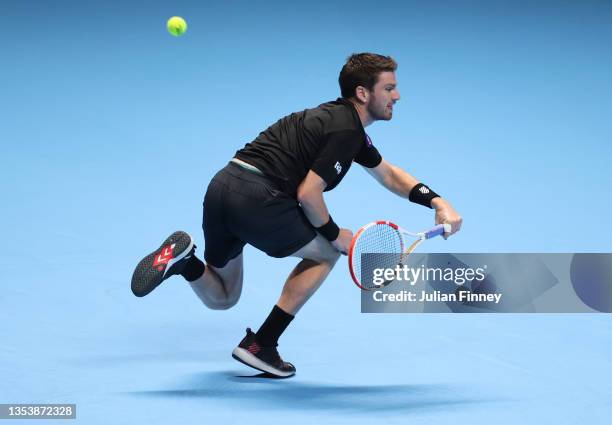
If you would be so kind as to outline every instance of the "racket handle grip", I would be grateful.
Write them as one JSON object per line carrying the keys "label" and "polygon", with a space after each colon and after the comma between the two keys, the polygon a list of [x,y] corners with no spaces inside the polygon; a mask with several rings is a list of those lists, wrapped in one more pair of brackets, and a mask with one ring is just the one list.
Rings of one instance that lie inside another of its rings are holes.
{"label": "racket handle grip", "polygon": [[425,239],[428,239],[441,235],[446,232],[450,233],[451,229],[451,228],[450,224],[440,224],[425,232],[424,231]]}

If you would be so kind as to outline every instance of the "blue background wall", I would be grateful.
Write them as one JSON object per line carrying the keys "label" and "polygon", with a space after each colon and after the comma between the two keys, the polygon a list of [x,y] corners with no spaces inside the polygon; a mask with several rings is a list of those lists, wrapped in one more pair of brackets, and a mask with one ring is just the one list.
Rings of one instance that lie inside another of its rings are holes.
{"label": "blue background wall", "polygon": [[[596,423],[609,415],[612,339],[608,315],[480,316],[360,315],[358,294],[342,261],[281,340],[283,354],[299,367],[297,378],[282,382],[235,378],[250,373],[228,357],[247,325],[255,327],[265,318],[295,260],[275,260],[247,247],[244,299],[230,312],[209,312],[179,279],[170,281],[144,300],[134,299],[128,287],[133,265],[174,229],[188,230],[202,247],[201,203],[208,180],[242,146],[279,117],[338,97],[337,74],[351,52],[372,51],[392,55],[400,64],[397,75],[402,98],[391,122],[379,122],[366,129],[386,159],[405,168],[450,200],[464,217],[464,230],[447,241],[432,241],[427,250],[451,252],[610,252],[608,219],[610,208],[612,112],[612,3],[607,1],[398,1],[224,2],[164,1],[101,2],[2,0],[0,12],[0,177],[2,240],[0,247],[0,402],[77,402],[82,423],[165,423],[178,416],[183,423],[285,420],[371,423],[374,418],[396,423],[517,422]],[[354,230],[368,221],[387,218],[415,231],[433,225],[433,213],[386,193],[358,166],[326,199],[337,222]],[[165,31],[165,21],[175,14],[186,18],[190,27],[184,37],[174,38]]]}

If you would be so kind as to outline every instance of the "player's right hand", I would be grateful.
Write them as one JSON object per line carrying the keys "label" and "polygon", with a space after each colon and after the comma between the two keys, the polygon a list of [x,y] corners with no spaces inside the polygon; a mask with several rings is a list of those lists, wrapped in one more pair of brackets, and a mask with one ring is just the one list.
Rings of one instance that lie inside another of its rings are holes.
{"label": "player's right hand", "polygon": [[330,243],[343,255],[347,255],[351,241],[353,237],[353,232],[348,229],[341,228],[337,239]]}

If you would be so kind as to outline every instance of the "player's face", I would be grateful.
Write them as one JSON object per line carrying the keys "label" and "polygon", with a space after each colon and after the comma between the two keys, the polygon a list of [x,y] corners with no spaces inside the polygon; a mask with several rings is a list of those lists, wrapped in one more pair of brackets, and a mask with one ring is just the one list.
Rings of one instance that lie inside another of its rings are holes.
{"label": "player's face", "polygon": [[397,85],[395,73],[386,71],[379,74],[377,83],[374,86],[370,93],[370,98],[368,99],[367,108],[369,115],[375,120],[391,120],[393,113],[393,106],[400,98],[400,94],[396,87]]}

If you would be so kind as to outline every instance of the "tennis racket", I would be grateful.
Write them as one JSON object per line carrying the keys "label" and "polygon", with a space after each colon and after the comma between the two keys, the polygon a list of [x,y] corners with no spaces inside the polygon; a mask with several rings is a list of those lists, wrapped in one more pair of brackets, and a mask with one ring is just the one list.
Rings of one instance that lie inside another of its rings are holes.
{"label": "tennis racket", "polygon": [[[367,275],[376,268],[393,269],[406,263],[407,258],[421,242],[451,231],[451,224],[440,224],[427,231],[416,233],[410,232],[389,221],[377,221],[368,224],[359,229],[352,239],[349,249],[348,258],[351,276],[356,285],[363,290],[373,290],[387,285],[395,279],[386,280],[381,283],[374,284],[371,276],[362,276],[362,271]],[[363,255],[361,254],[386,254],[384,255]]]}

